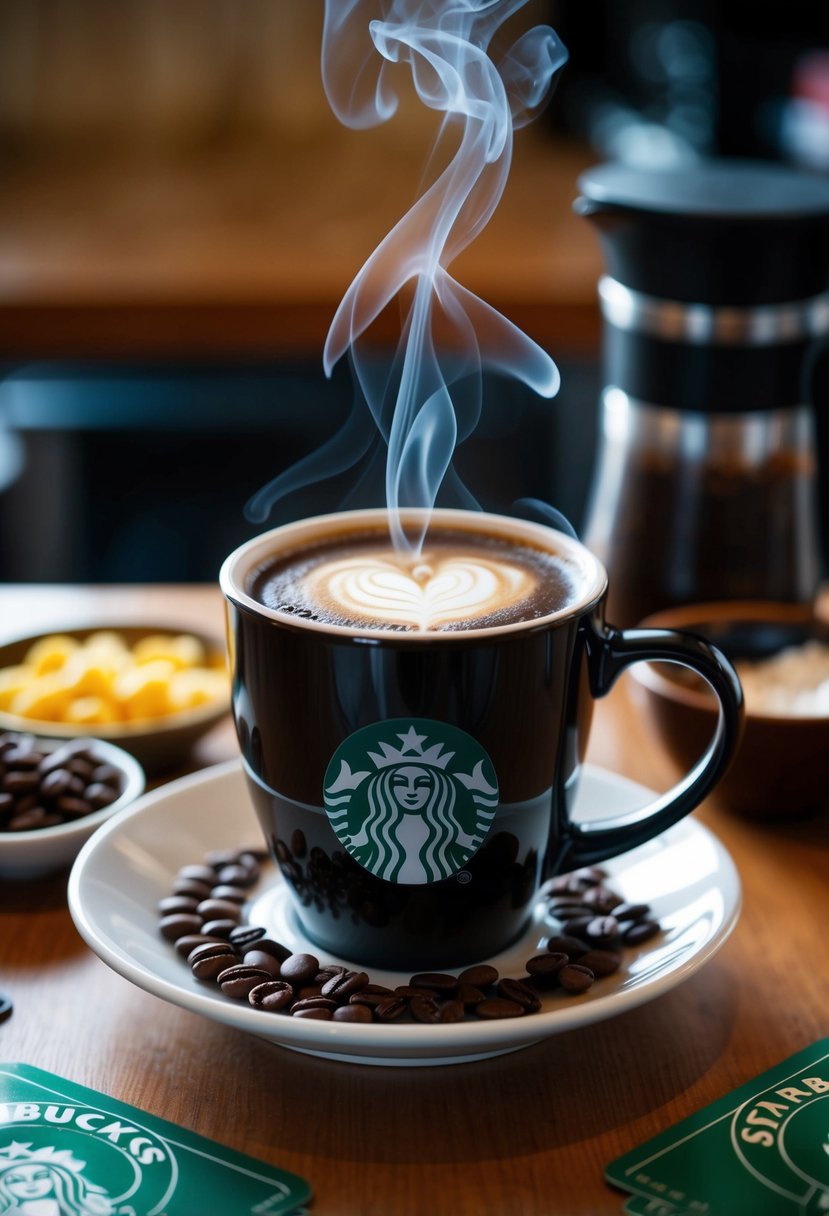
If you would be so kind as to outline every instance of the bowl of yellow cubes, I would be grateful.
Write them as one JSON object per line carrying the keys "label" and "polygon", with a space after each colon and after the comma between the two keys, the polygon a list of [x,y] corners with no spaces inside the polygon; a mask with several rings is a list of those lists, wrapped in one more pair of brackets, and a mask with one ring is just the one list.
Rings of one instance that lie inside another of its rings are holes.
{"label": "bowl of yellow cubes", "polygon": [[128,750],[150,774],[168,771],[183,762],[197,740],[215,725],[229,711],[229,683],[224,643],[207,635],[154,626],[121,625],[104,628],[77,628],[19,638],[0,647],[0,730],[32,733],[44,738],[69,740],[92,735]]}

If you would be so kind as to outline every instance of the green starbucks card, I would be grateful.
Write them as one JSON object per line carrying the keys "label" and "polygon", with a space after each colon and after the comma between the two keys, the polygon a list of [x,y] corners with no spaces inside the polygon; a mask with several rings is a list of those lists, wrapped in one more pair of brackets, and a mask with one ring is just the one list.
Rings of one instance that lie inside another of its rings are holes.
{"label": "green starbucks card", "polygon": [[279,1216],[295,1212],[309,1198],[310,1188],[303,1179],[231,1150],[173,1124],[50,1073],[22,1064],[0,1064],[0,1212],[45,1216],[193,1216],[197,1213],[220,1213],[224,1216]]}
{"label": "green starbucks card", "polygon": [[605,1173],[609,1182],[634,1194],[624,1209],[635,1216],[733,1216],[738,1212],[759,1216],[814,1216],[829,1213],[829,1038],[806,1049],[610,1164]]}

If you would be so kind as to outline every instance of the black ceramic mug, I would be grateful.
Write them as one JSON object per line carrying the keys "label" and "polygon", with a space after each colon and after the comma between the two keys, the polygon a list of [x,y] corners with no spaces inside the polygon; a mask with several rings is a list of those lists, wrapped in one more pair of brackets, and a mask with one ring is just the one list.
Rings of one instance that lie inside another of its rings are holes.
{"label": "black ceramic mug", "polygon": [[[565,570],[567,590],[562,603],[540,615],[534,600],[506,622],[467,627],[463,620],[443,629],[343,624],[287,602],[268,607],[258,589],[263,569],[328,548],[347,554],[352,538],[367,533],[388,536],[386,512],[365,510],[301,521],[254,538],[228,557],[219,576],[227,607],[233,710],[249,790],[271,852],[289,887],[303,932],[320,948],[352,961],[404,970],[458,966],[497,953],[518,937],[527,924],[541,885],[557,873],[623,853],[672,826],[706,796],[730,762],[742,725],[742,697],[736,674],[721,654],[700,639],[665,630],[615,630],[602,619],[607,580],[603,566],[581,543],[540,524],[474,512],[437,511],[432,524],[479,543],[539,552]],[[645,659],[681,663],[704,677],[721,705],[716,732],[705,755],[676,787],[635,813],[579,825],[571,817],[595,699],[608,691],[623,668]]]}

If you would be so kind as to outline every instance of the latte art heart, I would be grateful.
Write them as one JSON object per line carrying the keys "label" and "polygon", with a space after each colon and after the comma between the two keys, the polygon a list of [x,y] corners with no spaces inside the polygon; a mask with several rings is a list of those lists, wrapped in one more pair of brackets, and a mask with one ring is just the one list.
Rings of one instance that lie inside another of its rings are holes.
{"label": "latte art heart", "polygon": [[509,607],[531,595],[537,581],[530,570],[502,559],[491,559],[478,554],[441,556],[436,559],[424,559],[412,568],[377,555],[362,554],[320,564],[308,576],[307,589],[311,599],[321,604],[336,605],[345,615],[420,630],[435,630],[457,621],[470,622]]}
{"label": "latte art heart", "polygon": [[479,630],[532,622],[568,607],[580,593],[578,567],[559,552],[522,543],[521,538],[441,526],[432,524],[419,557],[396,552],[384,528],[341,530],[263,562],[250,582],[253,599],[298,625],[351,630],[383,630],[419,633]]}

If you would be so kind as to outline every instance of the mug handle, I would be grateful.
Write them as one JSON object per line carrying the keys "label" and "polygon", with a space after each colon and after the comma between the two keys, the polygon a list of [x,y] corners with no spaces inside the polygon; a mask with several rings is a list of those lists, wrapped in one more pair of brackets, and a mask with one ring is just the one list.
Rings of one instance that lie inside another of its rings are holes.
{"label": "mug handle", "polygon": [[594,864],[640,845],[667,829],[696,807],[709,793],[730,764],[741,736],[743,725],[743,693],[737,674],[723,653],[699,637],[671,630],[654,628],[618,630],[593,620],[583,625],[591,693],[596,698],[604,696],[627,667],[641,661],[667,661],[690,668],[707,682],[719,701],[719,712],[715,733],[706,751],[691,771],[671,789],[640,809],[616,817],[578,824],[568,821],[563,827],[568,846],[561,870]]}

